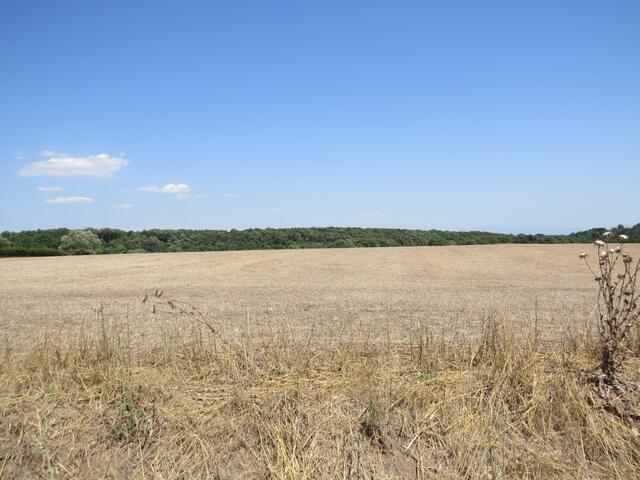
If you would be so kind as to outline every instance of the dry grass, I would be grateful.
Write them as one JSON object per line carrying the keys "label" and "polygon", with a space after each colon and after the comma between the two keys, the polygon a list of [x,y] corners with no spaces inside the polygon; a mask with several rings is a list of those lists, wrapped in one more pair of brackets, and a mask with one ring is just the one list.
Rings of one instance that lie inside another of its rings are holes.
{"label": "dry grass", "polygon": [[[17,272],[13,282],[3,279],[2,322],[7,325],[0,375],[0,478],[640,478],[640,445],[637,428],[604,411],[590,387],[579,383],[577,371],[599,363],[591,329],[585,327],[592,284],[582,278],[576,254],[581,246],[543,246],[369,250],[348,251],[258,252],[221,254],[148,256],[61,259],[1,261],[0,269]],[[158,286],[174,297],[193,288],[184,298],[204,308],[221,333],[214,335],[188,316],[152,315],[139,296]],[[84,294],[93,308],[101,297],[115,299],[64,332],[50,331],[81,311]],[[625,377],[638,380],[640,344],[636,331]],[[50,323],[42,320],[65,304],[69,312]],[[43,314],[30,318],[14,310],[21,304]],[[403,299],[418,312],[414,317],[400,311]],[[75,266],[76,277],[63,270],[49,283],[59,266]],[[450,255],[451,270],[441,270],[440,255]],[[96,278],[109,264],[113,260],[110,280]],[[253,298],[253,304],[238,302],[237,312],[230,313],[233,300]],[[351,329],[339,329],[341,309]],[[23,282],[32,278],[31,301]],[[207,282],[211,282],[212,297],[204,301]],[[166,273],[159,274],[162,258],[167,258]],[[137,267],[147,262],[149,269],[136,275]],[[213,308],[217,298],[226,302],[220,310]],[[271,309],[265,318],[256,314],[263,308]],[[318,291],[313,291],[312,278],[318,278]],[[464,336],[450,332],[464,327]],[[258,321],[269,318],[268,329]],[[189,278],[190,287],[179,284]]]}

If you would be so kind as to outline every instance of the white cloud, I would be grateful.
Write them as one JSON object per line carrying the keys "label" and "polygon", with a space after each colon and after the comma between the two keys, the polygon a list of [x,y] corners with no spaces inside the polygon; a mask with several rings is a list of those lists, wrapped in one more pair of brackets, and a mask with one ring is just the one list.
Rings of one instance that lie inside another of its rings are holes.
{"label": "white cloud", "polygon": [[166,185],[161,187],[157,186],[149,186],[139,187],[138,191],[142,192],[146,192],[164,194],[171,194],[183,196],[180,198],[184,198],[184,196],[190,192],[190,186],[186,184],[182,183],[176,184],[170,183]]}
{"label": "white cloud", "polygon": [[18,150],[14,150],[13,155],[14,159],[18,161],[22,161],[24,158],[24,154],[22,151]]}
{"label": "white cloud", "polygon": [[58,152],[53,148],[49,147],[47,148],[41,152],[41,156],[47,158],[61,156],[67,156],[67,154],[66,153]]}
{"label": "white cloud", "polygon": [[125,166],[128,164],[128,160],[104,153],[80,157],[76,157],[50,150],[44,150],[41,155],[47,159],[42,161],[34,162],[28,164],[17,173],[22,177],[39,176],[50,176],[54,177],[77,176],[108,178],[112,177]]}
{"label": "white cloud", "polygon": [[133,207],[133,205],[128,203],[124,203],[122,204],[116,204],[112,206],[113,208],[118,209],[128,209]]}
{"label": "white cloud", "polygon": [[235,193],[226,193],[222,195],[225,197],[228,198],[236,198],[238,195]]}
{"label": "white cloud", "polygon": [[88,197],[78,196],[73,196],[69,197],[58,197],[50,199],[45,202],[52,204],[80,204],[93,203],[94,199]]}
{"label": "white cloud", "polygon": [[59,192],[63,190],[61,187],[53,186],[54,187],[42,186],[37,188],[37,191],[42,192]]}

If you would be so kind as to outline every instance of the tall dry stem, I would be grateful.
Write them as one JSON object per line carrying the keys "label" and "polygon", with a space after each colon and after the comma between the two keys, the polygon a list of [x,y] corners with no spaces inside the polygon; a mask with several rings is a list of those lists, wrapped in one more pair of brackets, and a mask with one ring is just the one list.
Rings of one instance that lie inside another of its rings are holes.
{"label": "tall dry stem", "polygon": [[629,333],[640,317],[640,309],[638,303],[639,290],[635,287],[640,268],[640,259],[634,263],[633,258],[624,251],[624,242],[628,236],[619,235],[619,241],[614,247],[611,242],[611,232],[604,232],[602,240],[595,240],[598,265],[594,269],[588,260],[586,252],[580,255],[598,283],[597,305],[598,315],[598,328],[602,343],[600,368],[604,381],[611,385],[617,383],[617,375],[625,359],[627,348],[625,342]]}

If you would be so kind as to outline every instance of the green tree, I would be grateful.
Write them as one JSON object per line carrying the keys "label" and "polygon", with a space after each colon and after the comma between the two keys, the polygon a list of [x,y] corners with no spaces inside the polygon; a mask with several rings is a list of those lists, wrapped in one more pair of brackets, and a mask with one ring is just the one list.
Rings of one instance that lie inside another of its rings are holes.
{"label": "green tree", "polygon": [[68,234],[63,236],[60,243],[59,250],[64,253],[74,255],[86,255],[95,254],[101,246],[102,242],[96,234],[87,230],[81,230],[77,231],[73,231]]}

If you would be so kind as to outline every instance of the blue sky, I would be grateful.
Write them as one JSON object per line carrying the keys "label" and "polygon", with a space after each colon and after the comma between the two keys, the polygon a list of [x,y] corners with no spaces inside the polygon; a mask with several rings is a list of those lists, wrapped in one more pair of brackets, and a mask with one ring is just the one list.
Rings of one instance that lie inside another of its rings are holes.
{"label": "blue sky", "polygon": [[451,1],[273,2],[257,1],[5,1],[0,1],[0,197],[0,230],[57,227],[109,226],[123,228],[230,228],[333,225],[555,232],[640,222],[640,1]]}

